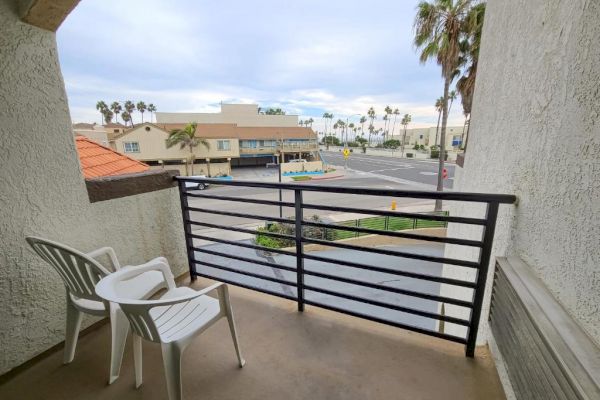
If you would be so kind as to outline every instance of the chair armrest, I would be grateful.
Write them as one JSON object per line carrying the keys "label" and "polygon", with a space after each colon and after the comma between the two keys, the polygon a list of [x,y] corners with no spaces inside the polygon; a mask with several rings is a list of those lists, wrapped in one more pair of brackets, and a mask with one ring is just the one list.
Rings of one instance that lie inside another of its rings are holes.
{"label": "chair armrest", "polygon": [[123,305],[135,306],[147,309],[151,309],[155,307],[164,306],[168,306],[188,301],[193,299],[199,297],[203,296],[217,289],[222,286],[226,286],[226,283],[218,282],[208,287],[190,294],[182,296],[175,298],[166,299],[150,300],[134,300],[120,301],[119,303]]}
{"label": "chair armrest", "polygon": [[121,267],[116,255],[116,254],[113,248],[109,247],[103,247],[96,250],[87,253],[88,256],[95,259],[100,256],[107,255],[111,261],[114,271],[118,271]]}
{"label": "chair armrest", "polygon": [[[170,268],[163,259],[159,257],[142,264],[134,266],[125,266],[121,268],[121,271],[132,271],[134,272],[132,277],[150,271],[158,271],[162,273],[164,282],[165,282],[168,289],[172,289],[176,288],[174,277]],[[127,275],[131,275],[128,272]]]}

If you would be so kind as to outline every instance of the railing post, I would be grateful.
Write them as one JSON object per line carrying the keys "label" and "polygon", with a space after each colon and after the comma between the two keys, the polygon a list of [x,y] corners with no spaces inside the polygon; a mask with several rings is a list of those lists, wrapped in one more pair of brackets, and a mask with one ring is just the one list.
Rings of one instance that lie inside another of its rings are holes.
{"label": "railing post", "polygon": [[493,241],[499,205],[498,203],[488,203],[486,214],[482,240],[483,244],[479,258],[479,268],[477,272],[476,285],[474,292],[473,305],[467,337],[466,352],[467,357],[474,357],[476,342],[480,319],[482,305],[484,297]]}
{"label": "railing post", "polygon": [[297,283],[297,293],[298,311],[304,311],[304,259],[303,252],[302,229],[303,216],[302,195],[302,189],[295,189],[295,233],[296,255]]}
{"label": "railing post", "polygon": [[178,182],[182,215],[184,230],[189,270],[191,282],[197,280],[194,258],[193,241],[191,227],[190,222],[190,216],[188,208],[188,202],[186,192],[185,181],[180,180]]}

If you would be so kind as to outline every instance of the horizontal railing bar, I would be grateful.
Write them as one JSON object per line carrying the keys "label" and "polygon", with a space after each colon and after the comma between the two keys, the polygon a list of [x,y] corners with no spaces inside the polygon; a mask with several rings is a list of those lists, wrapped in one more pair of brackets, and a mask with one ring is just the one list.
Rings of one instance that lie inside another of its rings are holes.
{"label": "horizontal railing bar", "polygon": [[193,262],[196,264],[202,265],[213,268],[230,272],[268,281],[291,286],[297,286],[295,282],[286,281],[282,279],[271,277],[266,276],[246,271],[236,269],[232,268],[209,262],[196,260],[194,258]]}
{"label": "horizontal railing bar", "polygon": [[246,284],[231,280],[220,277],[215,276],[201,272],[195,272],[194,275],[218,281],[240,287],[247,289],[252,290],[271,295],[284,298],[289,300],[296,301],[296,296],[288,295],[281,293],[262,288],[257,287],[252,285]]}
{"label": "horizontal railing bar", "polygon": [[265,261],[250,258],[231,254],[220,252],[199,247],[193,247],[194,250],[199,252],[213,255],[228,258],[246,262],[265,266],[282,270],[290,271],[295,273],[297,269]]}
{"label": "horizontal railing bar", "polygon": [[304,274],[317,277],[360,286],[394,293],[414,297],[422,298],[428,300],[446,303],[468,308],[472,308],[472,303],[468,301],[442,296],[435,295],[398,288],[372,283],[362,281],[319,272],[307,270],[305,268]]}
{"label": "horizontal railing bar", "polygon": [[344,266],[354,268],[401,276],[404,276],[410,278],[435,282],[473,289],[476,288],[476,283],[457,279],[438,277],[431,275],[391,269],[383,267],[379,267],[355,262],[328,258],[307,253],[304,254],[304,258],[331,264],[335,264]]}
{"label": "horizontal railing bar", "polygon": [[362,297],[338,292],[305,284],[304,289],[325,294],[371,305],[383,308],[420,316],[426,318],[434,319],[469,327],[470,321],[462,319],[429,312],[383,302]]}
{"label": "horizontal railing bar", "polygon": [[258,250],[277,253],[290,256],[292,257],[296,257],[295,252],[291,252],[289,251],[250,244],[237,241],[233,241],[225,239],[211,237],[192,233],[190,237],[198,239],[216,242],[230,245]]}
{"label": "horizontal railing bar", "polygon": [[288,202],[282,202],[269,200],[255,199],[244,198],[238,197],[217,195],[198,193],[192,193],[186,192],[186,195],[191,197],[212,199],[219,200],[240,202],[256,204],[267,205],[279,206],[290,207],[294,207],[294,203]]}
{"label": "horizontal railing bar", "polygon": [[483,247],[483,242],[471,240],[456,238],[441,237],[416,234],[396,231],[390,231],[366,228],[329,224],[307,221],[303,221],[302,225],[313,226],[327,229],[342,230],[363,233],[380,235],[417,240],[428,241],[452,244],[479,247]]}
{"label": "horizontal railing bar", "polygon": [[375,253],[380,254],[404,258],[433,262],[449,264],[478,269],[480,265],[476,262],[442,257],[425,255],[423,254],[410,253],[392,250],[388,250],[379,248],[372,248],[361,246],[357,246],[344,243],[340,243],[335,241],[328,241],[316,239],[312,239],[303,237],[302,242],[317,244],[325,246],[340,248],[371,253]]}
{"label": "horizontal railing bar", "polygon": [[362,313],[345,309],[319,302],[305,299],[306,304],[315,306],[356,317],[376,322],[419,333],[451,341],[462,344],[466,344],[467,340],[457,336],[445,334],[437,331],[428,330],[426,329],[393,321]]}
{"label": "horizontal railing bar", "polygon": [[185,222],[195,225],[224,230],[231,231],[246,233],[253,235],[259,234],[267,236],[285,239],[295,240],[295,236],[293,236],[271,232],[259,232],[255,230],[231,226],[202,222],[196,221],[188,220]]}
{"label": "horizontal railing bar", "polygon": [[498,194],[474,193],[445,191],[441,192],[435,191],[417,191],[367,188],[357,187],[323,186],[312,184],[280,183],[275,182],[243,181],[235,180],[227,181],[211,178],[203,178],[178,176],[173,178],[180,181],[206,183],[218,185],[229,186],[255,187],[277,189],[298,190],[335,193],[354,194],[395,197],[402,197],[428,199],[454,200],[458,201],[506,203],[511,204],[516,201],[516,195]]}
{"label": "horizontal railing bar", "polygon": [[474,225],[485,225],[486,221],[485,219],[481,219],[465,217],[459,217],[443,215],[429,214],[424,214],[407,212],[380,210],[373,210],[351,207],[330,206],[310,203],[304,203],[302,208],[309,209],[314,209],[330,211],[339,211],[360,214],[374,215],[379,216],[402,217],[413,219],[428,220],[469,224]]}
{"label": "horizontal railing bar", "polygon": [[205,213],[237,217],[262,220],[267,221],[278,222],[283,223],[292,224],[295,222],[292,220],[278,217],[264,216],[252,214],[246,214],[234,212],[208,209],[195,207],[186,207],[186,210]]}

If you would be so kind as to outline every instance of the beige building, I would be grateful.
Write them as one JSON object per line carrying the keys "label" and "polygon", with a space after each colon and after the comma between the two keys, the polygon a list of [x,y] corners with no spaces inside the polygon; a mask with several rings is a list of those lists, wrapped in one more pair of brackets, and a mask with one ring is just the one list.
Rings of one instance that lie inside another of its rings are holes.
{"label": "beige building", "polygon": [[[436,141],[436,135],[437,127],[407,129],[406,136],[406,144],[409,145],[415,145],[413,144],[423,145],[427,147],[433,146]],[[448,126],[446,132],[446,149],[454,149],[458,150],[461,146],[462,140],[464,140],[463,134],[464,128],[463,126]],[[402,141],[404,131],[400,130],[393,138]],[[439,145],[439,131],[437,134],[437,141]]]}
{"label": "beige building", "polygon": [[204,123],[211,124],[236,124],[241,127],[298,127],[298,115],[269,115],[261,114],[258,104],[221,104],[221,111],[217,113],[191,113],[169,112],[156,112],[156,120],[158,124],[185,123],[196,122],[200,124]]}
{"label": "beige building", "polygon": [[107,131],[104,126],[93,123],[74,123],[73,126],[73,132],[75,136],[84,136],[93,141],[104,146],[109,146],[109,140],[108,136]]}
{"label": "beige building", "polygon": [[[194,173],[213,176],[231,174],[231,166],[263,165],[269,162],[276,162],[283,156],[284,160],[299,158],[318,160],[317,151],[318,147],[316,134],[309,128],[297,127],[240,127],[235,124],[202,123],[197,126],[196,135],[208,141],[208,147],[200,145],[193,149]],[[182,174],[190,174],[191,170],[187,172],[186,165],[191,155],[189,148],[181,149],[179,145],[167,148],[165,142],[171,130],[184,127],[186,124],[162,124],[144,123],[120,134],[110,141],[110,146],[117,151],[156,167],[178,168]]]}

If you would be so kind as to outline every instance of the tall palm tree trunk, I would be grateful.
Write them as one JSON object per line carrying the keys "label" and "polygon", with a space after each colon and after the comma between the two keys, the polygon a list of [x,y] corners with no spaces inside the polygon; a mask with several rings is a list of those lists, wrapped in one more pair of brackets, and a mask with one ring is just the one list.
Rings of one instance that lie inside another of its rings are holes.
{"label": "tall palm tree trunk", "polygon": [[[437,182],[437,191],[442,192],[443,190],[443,172],[445,159],[446,145],[446,130],[448,118],[448,97],[451,78],[446,77],[444,84],[444,96],[442,112],[442,122],[440,136],[440,143],[439,160]],[[442,200],[436,199],[434,211],[442,211]]]}
{"label": "tall palm tree trunk", "polygon": [[438,141],[438,139],[440,124],[441,115],[442,113],[440,109],[440,112],[438,114],[438,120],[437,124],[435,140],[434,145],[437,145]]}
{"label": "tall palm tree trunk", "polygon": [[194,173],[194,162],[193,147],[191,146],[189,146],[190,152],[190,166],[191,174],[193,177]]}

